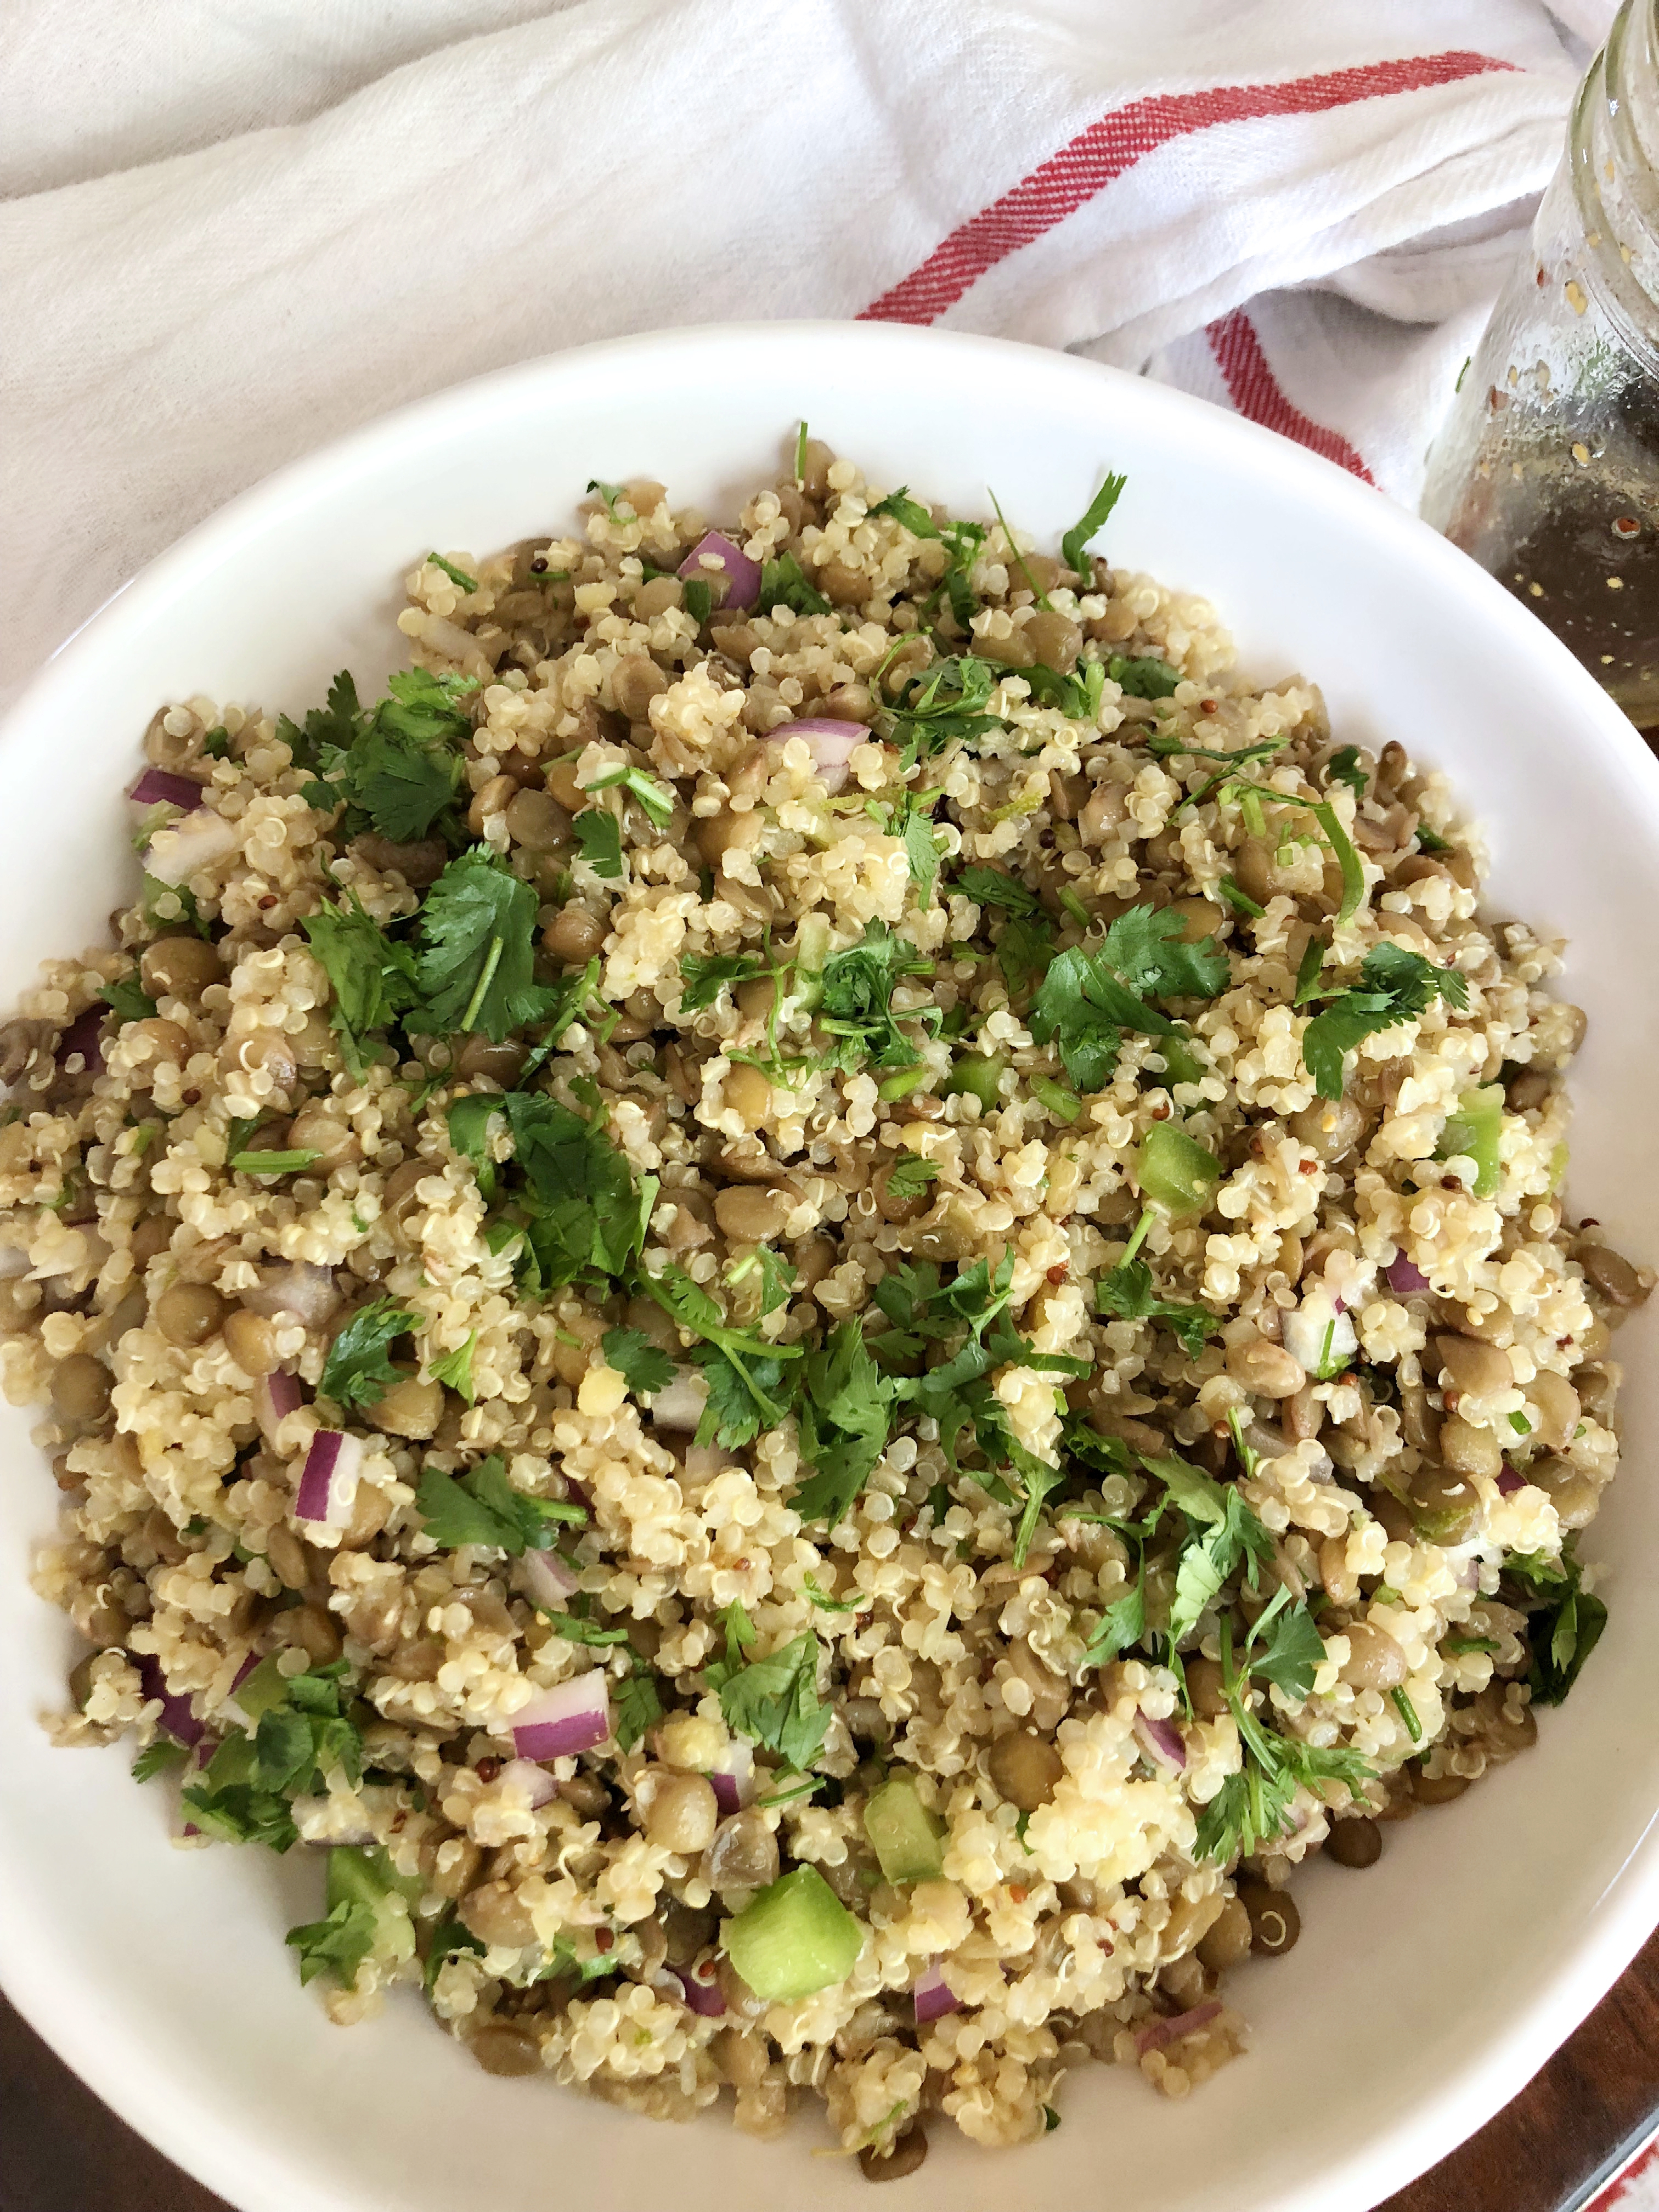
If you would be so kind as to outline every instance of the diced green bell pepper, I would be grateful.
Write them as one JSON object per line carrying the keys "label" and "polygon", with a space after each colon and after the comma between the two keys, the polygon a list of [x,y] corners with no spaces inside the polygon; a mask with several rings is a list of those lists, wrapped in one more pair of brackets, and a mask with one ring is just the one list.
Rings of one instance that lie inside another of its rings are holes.
{"label": "diced green bell pepper", "polygon": [[979,1100],[983,1110],[989,1111],[999,1103],[1000,1078],[1008,1064],[1006,1055],[963,1054],[955,1060],[945,1087],[946,1096],[960,1093],[973,1095]]}
{"label": "diced green bell pepper", "polygon": [[790,2002],[845,1980],[859,1954],[863,1937],[859,1922],[842,1905],[816,1867],[800,1865],[760,1892],[747,1908],[724,1925],[725,1948],[734,1969],[757,1996],[769,2002]]}
{"label": "diced green bell pepper", "polygon": [[1220,1161],[1172,1122],[1156,1122],[1147,1131],[1137,1152],[1137,1170],[1142,1197],[1177,1218],[1203,1212],[1212,1201],[1223,1174]]}
{"label": "diced green bell pepper", "polygon": [[884,1879],[895,1884],[938,1879],[943,1875],[942,1827],[936,1817],[924,1806],[908,1777],[896,1776],[873,1791],[866,1804],[863,1818],[866,1836],[879,1861]]}
{"label": "diced green bell pepper", "polygon": [[1446,1121],[1434,1158],[1443,1161],[1457,1155],[1472,1158],[1476,1166],[1474,1194],[1484,1198],[1494,1196],[1501,1182],[1500,1147],[1504,1101],[1502,1087],[1495,1085],[1464,1094]]}

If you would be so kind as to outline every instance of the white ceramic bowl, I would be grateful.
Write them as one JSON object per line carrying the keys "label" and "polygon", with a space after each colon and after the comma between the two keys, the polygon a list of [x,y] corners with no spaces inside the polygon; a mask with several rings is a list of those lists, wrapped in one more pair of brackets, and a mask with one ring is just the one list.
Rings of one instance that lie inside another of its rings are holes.
{"label": "white ceramic bowl", "polygon": [[[0,844],[0,1006],[10,1004],[41,957],[102,939],[106,911],[132,890],[123,794],[155,704],[196,693],[299,711],[349,662],[365,684],[397,664],[398,575],[433,544],[489,550],[567,521],[587,478],[653,475],[716,514],[778,467],[797,416],[882,481],[979,515],[992,484],[1017,522],[1056,539],[1112,466],[1130,480],[1104,542],[1111,557],[1213,599],[1259,676],[1299,670],[1322,684],[1338,734],[1373,748],[1393,738],[1449,770],[1492,838],[1492,905],[1572,939],[1563,990],[1589,1009],[1571,1194],[1629,1254],[1659,1259],[1653,1091],[1659,1067],[1659,771],[1624,720],[1540,624],[1458,552],[1332,465],[1197,401],[1048,351],[890,327],[757,325],[633,339],[507,371],[403,411],[270,480],[160,559],[63,650],[5,726]],[[340,2033],[299,1984],[283,1931],[320,1909],[317,1865],[246,1849],[171,1850],[167,1788],[135,1789],[125,1749],[73,1755],[48,1749],[35,1715],[61,1703],[74,1639],[26,1583],[32,1547],[52,1528],[56,1494],[21,1413],[7,1413],[0,1515],[0,1975],[15,2003],[102,2097],[176,2160],[247,2212],[541,2212],[547,2204],[865,2206],[866,2185],[811,2116],[763,2148],[713,2118],[675,2135],[555,2087],[489,2079],[405,1996],[375,2025]],[[1652,1687],[1659,1645],[1658,1391],[1650,1319],[1626,1333],[1627,1465],[1585,1547],[1609,1566],[1610,1627],[1565,1710],[1544,1715],[1537,1748],[1449,1808],[1394,1830],[1375,1871],[1315,1865],[1297,1888],[1305,1932],[1293,1957],[1247,1967],[1229,1990],[1255,2027],[1254,2051],[1182,2108],[1162,2103],[1133,2075],[1098,2067],[1066,2083],[1060,2132],[1014,2154],[984,2156],[940,2124],[920,2190],[965,2212],[1009,2203],[1060,2212],[1104,2200],[1128,2212],[1359,2212],[1425,2167],[1504,2104],[1615,1978],[1659,1917],[1659,1738]]]}

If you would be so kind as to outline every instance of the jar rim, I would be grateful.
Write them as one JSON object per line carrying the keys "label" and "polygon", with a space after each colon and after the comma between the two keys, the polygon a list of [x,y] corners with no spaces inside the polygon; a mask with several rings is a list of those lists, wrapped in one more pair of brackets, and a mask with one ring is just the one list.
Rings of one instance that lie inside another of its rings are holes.
{"label": "jar rim", "polygon": [[1659,149],[1659,0],[1624,0],[1602,48],[1588,70],[1576,98],[1570,123],[1567,165],[1585,247],[1583,272],[1597,303],[1626,344],[1653,374],[1659,375],[1659,165],[1643,141],[1643,123]]}

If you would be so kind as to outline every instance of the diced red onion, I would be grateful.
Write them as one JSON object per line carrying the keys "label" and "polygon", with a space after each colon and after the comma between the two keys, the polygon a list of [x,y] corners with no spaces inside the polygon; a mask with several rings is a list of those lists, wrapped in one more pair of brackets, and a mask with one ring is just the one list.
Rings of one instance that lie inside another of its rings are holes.
{"label": "diced red onion", "polygon": [[754,1780],[753,1745],[749,1738],[740,1735],[731,1737],[708,1774],[722,1818],[736,1813],[748,1804],[752,1798]]}
{"label": "diced red onion", "polygon": [[159,803],[173,805],[187,813],[201,806],[204,801],[203,786],[193,779],[154,768],[147,769],[128,794],[133,804],[146,808]]}
{"label": "diced red onion", "polygon": [[539,1761],[573,1754],[595,1747],[612,1735],[607,1678],[602,1669],[594,1668],[577,1678],[539,1692],[512,1717],[509,1724],[518,1757]]}
{"label": "diced red onion", "polygon": [[1207,2024],[1219,2015],[1224,2007],[1219,2000],[1208,2000],[1182,2014],[1154,2021],[1134,2031],[1137,2055],[1143,2056]]}
{"label": "diced red onion", "polygon": [[830,793],[839,791],[848,780],[851,752],[869,739],[869,731],[860,723],[833,718],[814,718],[794,720],[775,727],[766,733],[766,741],[781,744],[793,738],[801,738],[811,753],[816,774]]}
{"label": "diced red onion", "polygon": [[176,888],[194,873],[222,860],[236,848],[241,835],[240,825],[210,810],[200,809],[158,831],[141,858],[144,872],[170,887]]}
{"label": "diced red onion", "polygon": [[580,1588],[579,1577],[556,1552],[547,1549],[526,1551],[520,1562],[519,1578],[524,1592],[535,1605],[562,1613],[569,1600]]}
{"label": "diced red onion", "polygon": [[190,1747],[198,1743],[204,1732],[204,1723],[196,1717],[190,1699],[170,1692],[161,1663],[152,1656],[143,1656],[139,1662],[140,1683],[147,1700],[160,1700],[161,1706],[161,1724],[177,1742]]}
{"label": "diced red onion", "polygon": [[1400,1297],[1422,1292],[1430,1288],[1428,1279],[1401,1252],[1386,1269],[1386,1278],[1391,1289]]}
{"label": "diced red onion", "polygon": [[514,1759],[501,1767],[496,1778],[499,1784],[510,1784],[526,1794],[531,1809],[538,1809],[556,1796],[557,1784],[544,1767],[530,1759]]}
{"label": "diced red onion", "polygon": [[297,1377],[282,1370],[259,1379],[252,1392],[256,1419],[267,1443],[275,1445],[281,1422],[305,1402],[304,1394]]}
{"label": "diced red onion", "polygon": [[1138,1710],[1133,1729],[1142,1746],[1157,1764],[1174,1771],[1183,1771],[1187,1761],[1186,1746],[1179,1730],[1170,1720],[1153,1717]]}
{"label": "diced red onion", "polygon": [[938,1958],[933,1958],[918,1978],[913,1989],[915,2023],[920,2027],[933,2020],[960,2008],[960,2001],[944,1979]]}
{"label": "diced red onion", "polygon": [[692,2011],[704,2017],[720,2017],[726,2012],[726,2002],[718,1979],[718,1963],[714,1953],[703,1953],[680,1978],[686,2003]]}
{"label": "diced red onion", "polygon": [[696,1367],[678,1367],[668,1383],[653,1396],[648,1412],[653,1426],[663,1430],[696,1431],[708,1401],[708,1382],[702,1371]]}
{"label": "diced red onion", "polygon": [[319,1430],[313,1437],[301,1479],[294,1510],[298,1518],[320,1523],[343,1523],[349,1516],[362,1472],[365,1448],[362,1439],[337,1431]]}
{"label": "diced red onion", "polygon": [[1512,1496],[1525,1486],[1525,1478],[1505,1463],[1497,1477],[1497,1486],[1501,1495],[1507,1497]]}
{"label": "diced red onion", "polygon": [[327,1320],[342,1303],[330,1268],[315,1263],[283,1261],[262,1268],[258,1285],[237,1293],[240,1303],[249,1310],[268,1318],[290,1317],[310,1329]]}
{"label": "diced red onion", "polygon": [[677,574],[683,580],[712,580],[723,574],[728,586],[723,604],[730,611],[749,611],[759,597],[763,569],[726,535],[712,531],[705,534],[680,565]]}
{"label": "diced red onion", "polygon": [[88,1073],[99,1073],[104,1066],[101,1036],[103,1024],[109,1009],[101,1000],[83,1011],[59,1036],[55,1055],[58,1065],[62,1067],[70,1057],[80,1055]]}

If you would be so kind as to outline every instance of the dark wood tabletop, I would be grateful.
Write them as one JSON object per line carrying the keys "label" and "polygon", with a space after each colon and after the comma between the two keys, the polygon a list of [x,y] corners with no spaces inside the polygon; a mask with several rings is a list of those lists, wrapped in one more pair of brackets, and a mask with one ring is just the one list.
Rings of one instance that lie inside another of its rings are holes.
{"label": "dark wood tabletop", "polygon": [[[1573,2212],[1654,2121],[1659,2104],[1659,1936],[1654,1937],[1614,1989],[1543,2069],[1491,2123],[1419,2181],[1389,2201],[1380,2212]],[[0,2212],[232,2212],[220,2199],[190,2180],[111,2114],[0,1999]]]}

